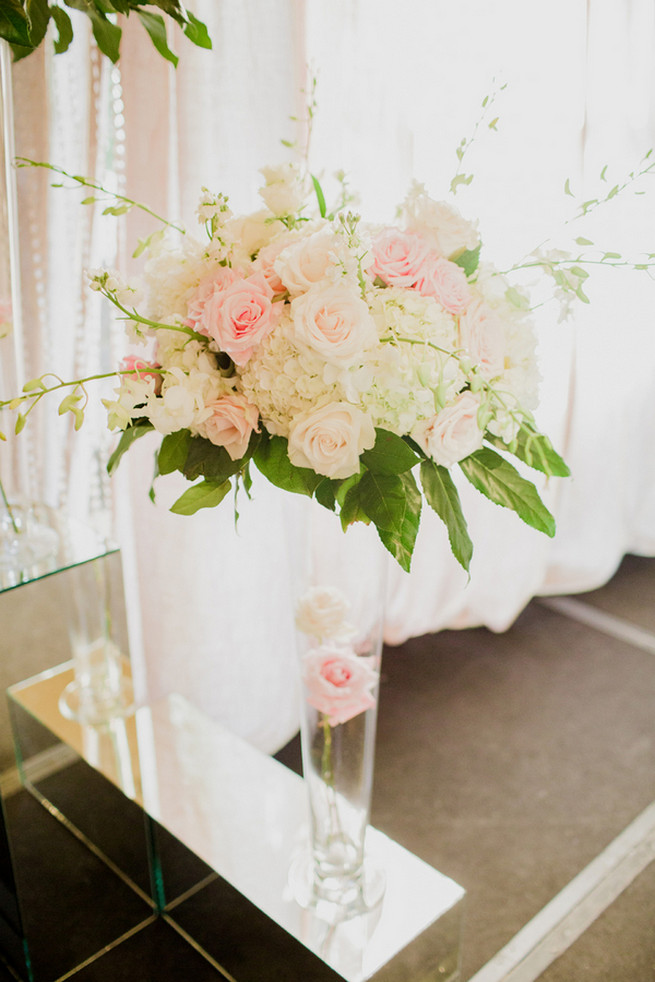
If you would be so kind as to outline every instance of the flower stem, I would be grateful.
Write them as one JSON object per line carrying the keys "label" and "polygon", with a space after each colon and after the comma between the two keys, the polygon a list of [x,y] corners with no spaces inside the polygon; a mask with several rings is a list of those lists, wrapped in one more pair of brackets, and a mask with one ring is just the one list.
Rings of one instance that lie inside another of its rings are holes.
{"label": "flower stem", "polygon": [[145,205],[109,189],[82,176],[72,174],[61,168],[46,162],[33,161],[29,158],[17,156],[15,159],[17,167],[38,167],[50,170],[63,176],[75,182],[80,185],[102,193],[122,203],[126,206],[125,210],[135,207],[154,218],[163,224],[185,235],[185,229],[169,221],[158,214]]}
{"label": "flower stem", "polygon": [[7,497],[5,489],[2,481],[0,478],[0,494],[4,503],[6,510],[12,524],[12,528],[17,535],[20,532],[14,516],[13,511]]}

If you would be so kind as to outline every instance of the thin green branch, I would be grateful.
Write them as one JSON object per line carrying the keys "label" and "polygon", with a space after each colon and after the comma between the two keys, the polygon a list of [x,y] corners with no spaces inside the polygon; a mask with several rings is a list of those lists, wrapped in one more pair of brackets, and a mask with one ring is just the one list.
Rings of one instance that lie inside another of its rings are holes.
{"label": "thin green branch", "polygon": [[[63,176],[79,185],[101,193],[114,200],[121,202],[125,211],[136,208],[151,216],[161,223],[182,234],[186,234],[184,228],[169,221],[161,216],[145,205],[117,192],[111,190],[80,175],[74,175],[61,168],[46,162],[39,162],[19,156],[14,159],[16,168],[29,167],[36,167],[46,169]],[[86,203],[94,203],[96,199],[87,199]],[[124,211],[117,211],[118,215]],[[62,185],[52,185],[57,187]]]}

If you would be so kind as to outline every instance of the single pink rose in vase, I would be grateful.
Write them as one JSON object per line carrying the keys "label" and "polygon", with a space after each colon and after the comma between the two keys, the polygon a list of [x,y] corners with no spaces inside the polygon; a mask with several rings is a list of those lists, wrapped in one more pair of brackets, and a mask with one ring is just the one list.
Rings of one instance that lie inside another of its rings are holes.
{"label": "single pink rose in vase", "polygon": [[330,727],[343,723],[376,705],[373,691],[377,682],[377,674],[367,659],[359,657],[350,649],[334,645],[324,645],[311,651],[302,660],[302,675],[307,701],[310,705],[326,716]]}

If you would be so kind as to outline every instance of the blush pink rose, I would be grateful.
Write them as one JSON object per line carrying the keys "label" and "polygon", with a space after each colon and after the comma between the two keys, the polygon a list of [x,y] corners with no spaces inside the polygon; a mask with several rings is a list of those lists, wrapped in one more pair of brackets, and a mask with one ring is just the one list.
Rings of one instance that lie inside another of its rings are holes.
{"label": "blush pink rose", "polygon": [[293,233],[288,233],[285,235],[281,235],[271,242],[260,249],[253,265],[255,270],[261,272],[275,295],[286,293],[286,288],[275,267],[275,262],[280,254],[291,242]]}
{"label": "blush pink rose", "polygon": [[247,362],[254,350],[274,327],[281,305],[272,303],[273,291],[262,274],[258,273],[246,278],[236,278],[224,288],[213,292],[204,303],[198,329],[213,339],[221,350],[227,353],[237,365],[242,366]]}
{"label": "blush pink rose", "polygon": [[367,271],[372,278],[379,277],[386,285],[409,288],[414,287],[424,274],[424,270],[429,254],[428,248],[423,238],[417,234],[390,228],[381,232],[374,241],[372,246],[373,262]]}
{"label": "blush pink rose", "polygon": [[147,379],[153,379],[155,383],[155,394],[159,395],[161,390],[162,380],[161,366],[154,362],[145,360],[135,355],[130,355],[123,358],[120,364],[120,371],[123,373],[132,373],[137,376],[140,380]]}
{"label": "blush pink rose", "polygon": [[239,278],[238,274],[230,267],[219,266],[213,273],[202,281],[188,304],[188,311],[185,325],[210,337],[207,322],[211,317],[211,302],[215,295],[221,293]]}
{"label": "blush pink rose", "polygon": [[474,301],[459,321],[460,341],[475,363],[479,365],[483,376],[487,378],[492,378],[500,374],[504,369],[505,335],[501,319],[492,308],[482,300],[478,299]]}
{"label": "blush pink rose", "polygon": [[367,659],[357,657],[351,650],[333,646],[325,645],[309,652],[302,660],[302,676],[307,700],[310,705],[326,716],[330,726],[336,726],[375,706],[374,688],[377,682],[377,674]]}
{"label": "blush pink rose", "polygon": [[410,435],[437,464],[448,468],[482,447],[484,434],[480,427],[478,420],[480,401],[478,397],[466,390],[431,418],[418,422]]}
{"label": "blush pink rose", "polygon": [[252,432],[257,429],[259,414],[257,409],[245,397],[238,394],[231,394],[222,397],[208,404],[206,408],[211,409],[212,414],[203,424],[204,435],[215,445],[224,447],[232,460],[240,460],[246,453]]}
{"label": "blush pink rose", "polygon": [[456,264],[433,253],[430,262],[426,263],[423,274],[416,284],[416,288],[422,295],[434,297],[447,312],[458,316],[465,312],[472,297],[470,286],[463,270]]}

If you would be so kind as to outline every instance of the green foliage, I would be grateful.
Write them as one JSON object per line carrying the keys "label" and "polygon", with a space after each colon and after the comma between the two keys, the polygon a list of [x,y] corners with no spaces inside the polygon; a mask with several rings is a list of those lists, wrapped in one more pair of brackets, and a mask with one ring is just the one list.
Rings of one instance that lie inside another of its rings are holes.
{"label": "green foliage", "polygon": [[471,276],[478,268],[481,248],[480,242],[474,250],[465,250],[457,256],[451,259],[454,263],[462,268],[467,277]]}
{"label": "green foliage", "polygon": [[[180,0],[63,0],[66,7],[79,11],[89,17],[94,38],[101,52],[115,64],[119,59],[122,30],[114,21],[113,16],[119,14],[127,16],[134,11],[149,35],[157,51],[176,67],[178,58],[168,47],[164,17],[168,17],[179,24],[187,38],[195,45],[204,48],[211,48],[211,41],[205,25],[184,8]],[[2,0],[0,11],[0,36],[12,46],[15,60],[20,60],[38,48],[45,38],[50,19],[54,22],[58,35],[54,43],[54,49],[57,54],[65,52],[73,41],[73,22],[63,6],[57,3],[49,4],[47,0]],[[148,12],[144,7],[156,7],[161,13]]]}
{"label": "green foliage", "polygon": [[154,430],[153,426],[148,419],[138,420],[122,432],[118,445],[110,457],[107,464],[107,470],[109,474],[114,473],[123,455],[137,439]]}
{"label": "green foliage", "polygon": [[425,459],[421,464],[420,470],[421,484],[427,502],[439,516],[446,526],[453,556],[468,573],[473,552],[473,545],[469,535],[457,489],[447,468],[437,465],[434,461]]}
{"label": "green foliage", "polygon": [[548,476],[565,477],[570,476],[570,471],[567,465],[560,455],[555,451],[547,436],[537,431],[531,422],[523,421],[515,439],[509,446],[499,438],[487,433],[487,440],[499,448],[508,451],[534,469],[539,471]]}
{"label": "green foliage", "polygon": [[254,462],[258,469],[272,484],[284,490],[311,496],[323,479],[312,470],[308,468],[300,468],[293,465],[289,459],[287,451],[287,442],[283,437],[277,436],[267,438],[266,434],[262,434],[263,437],[253,455]]}
{"label": "green foliage", "polygon": [[363,452],[360,459],[367,469],[375,473],[397,475],[401,474],[409,470],[419,462],[419,457],[402,438],[386,430],[380,428],[376,429],[376,441],[372,449]]}
{"label": "green foliage", "polygon": [[155,48],[165,59],[169,61],[177,68],[179,58],[168,48],[165,22],[162,16],[157,14],[153,14],[144,10],[139,10],[138,15],[139,19],[149,35]]}
{"label": "green foliage", "polygon": [[515,511],[525,523],[551,537],[555,535],[555,520],[541,500],[536,489],[532,483],[523,478],[511,464],[493,450],[484,447],[459,462],[459,466],[467,479],[475,488],[495,503]]}
{"label": "green foliage", "polygon": [[327,211],[326,202],[322,188],[317,178],[313,175],[310,175],[316,196],[321,218],[325,218]]}
{"label": "green foliage", "polygon": [[191,487],[182,494],[171,507],[170,511],[180,515],[191,515],[203,508],[211,508],[217,506],[227,494],[231,486],[229,481],[219,484],[209,481],[203,481]]}
{"label": "green foliage", "polygon": [[220,484],[239,472],[248,456],[252,455],[252,450],[258,441],[257,434],[253,434],[248,452],[242,460],[233,460],[223,446],[219,447],[204,438],[196,436],[189,439],[186,459],[180,469],[187,478],[192,481],[201,476],[212,482]]}
{"label": "green foliage", "polygon": [[21,0],[4,0],[0,10],[0,36],[13,46],[30,47],[30,26],[25,5]]}
{"label": "green foliage", "polygon": [[164,436],[157,454],[157,474],[164,475],[177,471],[183,471],[186,463],[190,444],[192,438],[188,430],[183,429]]}
{"label": "green foliage", "polygon": [[390,530],[378,527],[378,534],[383,544],[404,571],[409,572],[413,553],[420,523],[420,517],[422,505],[422,498],[412,473],[408,471],[398,475],[403,487],[402,492],[405,498],[405,509],[402,517],[394,529]]}

